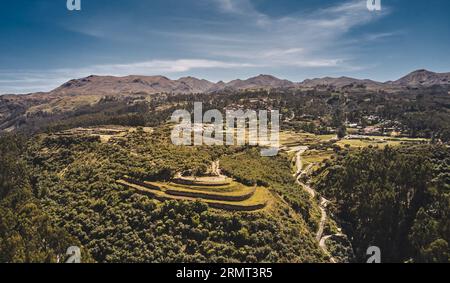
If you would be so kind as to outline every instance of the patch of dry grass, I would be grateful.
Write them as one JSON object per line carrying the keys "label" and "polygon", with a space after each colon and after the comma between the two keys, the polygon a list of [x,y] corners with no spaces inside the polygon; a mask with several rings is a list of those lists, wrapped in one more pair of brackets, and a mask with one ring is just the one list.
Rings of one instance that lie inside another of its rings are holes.
{"label": "patch of dry grass", "polygon": [[268,189],[261,187],[250,187],[234,182],[227,186],[222,186],[224,190],[219,187],[209,186],[192,186],[172,183],[152,182],[144,182],[145,186],[128,181],[120,180],[116,182],[121,185],[139,192],[161,201],[170,200],[177,200],[194,201],[199,200],[206,203],[214,208],[236,211],[253,211],[262,209],[273,202],[273,198]]}

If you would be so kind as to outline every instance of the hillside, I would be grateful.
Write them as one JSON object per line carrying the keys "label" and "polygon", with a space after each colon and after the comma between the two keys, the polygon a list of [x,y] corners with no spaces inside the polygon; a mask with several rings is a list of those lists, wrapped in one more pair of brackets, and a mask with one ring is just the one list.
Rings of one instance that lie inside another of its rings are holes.
{"label": "hillside", "polygon": [[425,70],[417,70],[391,83],[392,85],[409,86],[423,86],[442,85],[446,85],[450,84],[450,73],[438,73],[432,72]]}
{"label": "hillside", "polygon": [[367,79],[357,79],[349,77],[340,77],[336,78],[330,77],[307,79],[299,83],[281,79],[270,75],[260,75],[243,80],[239,79],[233,80],[227,83],[222,81],[215,83],[206,80],[193,77],[184,77],[176,80],[172,80],[163,76],[136,76],[132,75],[124,77],[104,76],[97,76],[93,75],[83,78],[70,80],[59,87],[49,92],[42,92],[24,95],[22,98],[27,100],[51,98],[70,96],[96,95],[100,96],[109,95],[113,96],[118,95],[126,96],[143,94],[147,95],[165,93],[185,94],[200,93],[207,93],[228,90],[235,91],[263,89],[304,88],[323,86],[331,86],[339,89],[365,86],[369,89],[388,89],[392,90],[399,89],[393,87],[443,85],[450,84],[450,73],[436,73],[425,70],[417,70],[395,81],[390,81],[385,83]]}
{"label": "hillside", "polygon": [[[94,261],[110,263],[125,262],[250,262],[286,262],[290,263],[327,261],[327,256],[323,254],[314,238],[314,232],[317,225],[316,205],[308,196],[298,191],[290,174],[290,160],[284,155],[262,162],[258,151],[239,148],[178,147],[171,144],[166,134],[168,129],[163,127],[154,129],[151,135],[140,129],[131,128],[108,140],[76,132],[36,136],[25,144],[13,140],[0,138],[0,146],[20,146],[22,150],[12,151],[4,160],[9,167],[0,167],[0,175],[5,182],[12,180],[10,191],[20,190],[20,183],[16,176],[8,174],[17,163],[10,160],[20,160],[22,182],[27,182],[27,189],[33,191],[35,200],[42,208],[42,218],[61,230],[52,230],[42,237],[56,237],[52,232],[76,239]],[[245,157],[248,162],[260,163],[260,168],[250,173],[262,184],[257,187],[240,183],[227,178],[220,182],[199,178],[189,185],[186,178],[178,180],[173,177],[187,169],[205,174],[212,161],[230,156],[225,165],[239,171],[246,168],[231,159],[236,156]],[[39,251],[48,256],[46,260],[36,256],[36,261],[57,261],[51,249],[41,247]],[[13,256],[21,256],[18,252],[5,253],[0,249],[2,261],[10,261]],[[260,173],[265,171],[272,171],[272,180]],[[26,230],[15,233],[28,237]],[[289,204],[294,202],[298,205],[292,208]],[[14,242],[7,242],[9,246],[14,246]],[[3,192],[3,182],[0,186]]]}
{"label": "hillside", "polygon": [[308,87],[310,88],[323,86],[330,87],[334,87],[339,89],[346,88],[354,88],[352,87],[360,88],[364,88],[374,90],[390,90],[388,89],[394,90],[393,88],[383,83],[378,82],[370,80],[362,80],[346,77],[334,78],[328,77],[323,78],[318,78],[314,79],[306,80],[299,84],[300,87]]}
{"label": "hillside", "polygon": [[[72,80],[49,92],[43,92],[24,95],[8,95],[0,96],[0,131],[11,131],[24,127],[41,128],[57,120],[61,121],[69,117],[91,114],[114,116],[106,120],[113,119],[115,124],[120,119],[122,124],[129,124],[128,120],[134,120],[133,125],[143,124],[143,120],[158,120],[167,119],[178,103],[189,103],[196,99],[200,101],[228,101],[218,109],[241,103],[241,101],[233,101],[235,97],[241,96],[250,98],[254,92],[261,105],[270,104],[265,96],[268,90],[275,90],[269,93],[272,100],[282,94],[279,101],[287,101],[292,94],[303,103],[307,103],[306,97],[312,92],[316,100],[316,105],[310,109],[306,109],[297,115],[310,115],[316,113],[318,105],[329,108],[324,114],[328,114],[336,101],[332,94],[344,92],[355,99],[347,106],[354,110],[373,111],[371,101],[379,101],[378,108],[385,107],[388,100],[402,108],[409,103],[411,112],[419,111],[432,105],[436,109],[445,111],[448,98],[446,94],[450,89],[447,78],[449,74],[440,74],[419,70],[393,82],[382,83],[371,80],[362,80],[346,77],[305,80],[301,83],[295,83],[268,75],[262,75],[244,80],[234,80],[228,83],[222,82],[214,83],[192,77],[186,77],[174,80],[161,76],[129,76],[125,77],[95,76]],[[142,117],[141,113],[147,110],[165,112],[151,117]],[[291,103],[285,107],[288,112],[299,112]],[[139,112],[139,118],[129,114]],[[393,105],[386,109],[390,112]],[[297,106],[303,109],[305,104]],[[437,94],[440,99],[433,99]],[[418,91],[412,90],[411,85]]]}
{"label": "hillside", "polygon": [[[234,80],[222,86],[221,88],[233,90],[266,89],[274,89],[287,88],[291,88],[297,86],[293,82],[286,80],[282,80],[270,75],[259,75],[259,76],[247,79],[248,80]],[[220,87],[215,91],[221,91]]]}
{"label": "hillside", "polygon": [[121,95],[144,94],[169,93],[188,93],[205,92],[209,90],[214,84],[208,81],[198,79],[191,77],[180,78],[179,80],[171,80],[163,76],[131,76],[123,77],[101,76],[90,76],[88,77],[69,81],[58,88],[50,92],[53,96],[70,95],[87,95],[91,94],[104,95]]}

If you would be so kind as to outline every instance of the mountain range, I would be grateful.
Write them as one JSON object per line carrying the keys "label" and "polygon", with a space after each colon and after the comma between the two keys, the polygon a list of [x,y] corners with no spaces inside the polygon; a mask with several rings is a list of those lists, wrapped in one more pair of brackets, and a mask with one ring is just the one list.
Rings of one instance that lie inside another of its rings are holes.
{"label": "mountain range", "polygon": [[226,91],[251,90],[263,89],[300,88],[298,89],[323,87],[344,88],[361,87],[371,90],[396,90],[406,87],[426,87],[434,85],[450,85],[450,73],[437,73],[425,70],[417,70],[395,81],[381,82],[365,79],[364,80],[346,77],[333,78],[329,77],[303,80],[305,81],[298,83],[280,79],[270,75],[261,75],[244,80],[237,79],[226,83],[222,81],[215,83],[202,79],[191,77],[184,77],[177,80],[172,80],[163,76],[128,76],[124,77],[102,76],[91,76],[79,79],[74,79],[47,93],[39,93],[29,94],[30,98],[35,98],[41,96],[59,97],[69,95],[98,95],[102,96],[109,95],[121,95],[171,93],[185,94],[196,93],[202,93]]}
{"label": "mountain range", "polygon": [[280,79],[270,75],[261,75],[244,80],[239,79],[228,82],[222,82],[215,83],[205,80],[192,77],[185,77],[175,80],[162,76],[128,76],[124,77],[104,76],[96,76],[92,75],[84,78],[70,80],[59,87],[49,92],[41,92],[22,95],[0,95],[0,130],[13,129],[22,122],[31,117],[45,117],[49,115],[69,113],[87,106],[94,106],[104,99],[114,98],[113,100],[122,98],[130,101],[147,99],[147,96],[157,96],[162,93],[161,97],[168,93],[179,94],[210,93],[224,94],[242,90],[263,90],[279,89],[312,90],[316,89],[328,91],[341,90],[358,93],[366,91],[393,93],[408,89],[435,86],[445,86],[450,89],[450,73],[437,73],[424,70],[417,70],[395,81],[381,82],[365,79],[364,80],[346,77],[333,78],[329,77],[304,80],[299,83]]}

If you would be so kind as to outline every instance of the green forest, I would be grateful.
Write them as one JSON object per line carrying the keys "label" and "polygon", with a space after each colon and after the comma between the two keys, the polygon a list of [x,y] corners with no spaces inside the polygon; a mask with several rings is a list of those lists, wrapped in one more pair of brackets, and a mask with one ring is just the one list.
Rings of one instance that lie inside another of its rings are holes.
{"label": "green forest", "polygon": [[360,260],[366,257],[367,245],[380,246],[383,256],[383,262],[450,262],[450,256],[450,150],[446,146],[423,146],[394,148],[388,147],[384,149],[369,148],[350,154],[343,154],[316,172],[315,183],[317,190],[333,201],[332,209],[350,237],[356,255]]}

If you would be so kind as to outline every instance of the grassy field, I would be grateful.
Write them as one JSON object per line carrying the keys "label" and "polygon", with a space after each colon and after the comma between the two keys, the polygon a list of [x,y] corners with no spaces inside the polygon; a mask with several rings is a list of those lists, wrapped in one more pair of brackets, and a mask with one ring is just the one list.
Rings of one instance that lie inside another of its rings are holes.
{"label": "grassy field", "polygon": [[399,146],[402,144],[416,144],[428,141],[425,139],[400,138],[396,138],[380,136],[371,136],[365,140],[364,138],[358,139],[346,139],[336,142],[336,144],[343,148],[347,145],[348,146],[353,149],[358,148],[362,148],[370,146],[378,147],[383,148],[387,146]]}
{"label": "grassy field", "polygon": [[250,187],[239,184],[234,182],[230,186],[227,191],[221,191],[217,189],[213,190],[209,190],[210,187],[206,187],[199,190],[187,185],[183,185],[174,183],[152,183],[150,184],[156,187],[159,187],[165,192],[170,195],[186,196],[191,197],[216,200],[233,201],[235,200],[240,201],[245,200],[253,196],[255,192],[255,187]]}
{"label": "grassy field", "polygon": [[[342,148],[347,148],[351,150],[356,150],[370,146],[375,147],[383,148],[387,146],[395,147],[404,144],[415,144],[429,142],[425,139],[401,138],[381,136],[375,136],[356,138],[337,140],[335,134],[325,135],[316,135],[308,133],[298,133],[290,131],[286,131],[279,134],[282,147],[289,151],[289,157],[294,159],[296,152],[298,146],[307,146],[311,148],[302,155],[303,169],[312,166],[312,170],[317,169],[323,161],[332,158],[334,152],[331,146],[330,141]],[[321,144],[325,146],[320,147]]]}
{"label": "grassy field", "polygon": [[[378,145],[380,146],[384,146],[388,145],[393,146],[397,146],[403,143],[417,143],[426,142],[429,140],[417,138],[400,138],[384,136],[371,136],[367,138],[344,139],[334,143],[343,147],[348,144],[352,147],[366,147],[371,145],[374,146]],[[336,134],[324,135],[316,135],[309,133],[298,133],[290,131],[285,131],[280,133],[280,141],[281,145],[287,147],[304,146],[308,146],[315,145],[321,143],[328,142],[336,138]]]}
{"label": "grassy field", "polygon": [[[133,133],[138,131],[137,127],[120,126],[110,125],[103,125],[105,126],[82,127],[75,128],[68,130],[62,131],[55,134],[61,136],[82,136],[84,135],[94,137],[99,137],[102,143],[108,143],[112,139],[126,139],[126,137],[129,133]],[[144,133],[151,134],[153,131],[153,129],[149,127],[140,127]]]}
{"label": "grassy field", "polygon": [[280,133],[280,144],[283,146],[291,147],[300,146],[306,146],[314,144],[321,141],[320,140],[317,135],[306,133],[297,133],[289,131],[285,131]]}
{"label": "grassy field", "polygon": [[74,96],[68,97],[64,99],[60,98],[56,98],[52,100],[48,103],[40,105],[30,107],[27,111],[28,114],[33,114],[39,112],[49,113],[66,112],[72,111],[82,106],[90,105],[94,105],[100,101],[101,97],[97,95],[84,95],[82,96]]}
{"label": "grassy field", "polygon": [[332,158],[333,152],[332,150],[309,150],[302,155],[303,165],[303,170],[312,164],[313,164],[313,170],[317,169],[323,161],[330,159]]}
{"label": "grassy field", "polygon": [[217,194],[232,196],[236,196],[249,193],[249,192],[254,191],[254,188],[232,181],[229,185],[221,186],[197,186],[178,184],[174,182],[170,183],[154,183],[154,185],[160,186],[169,189],[187,191],[191,191],[204,193]]}

